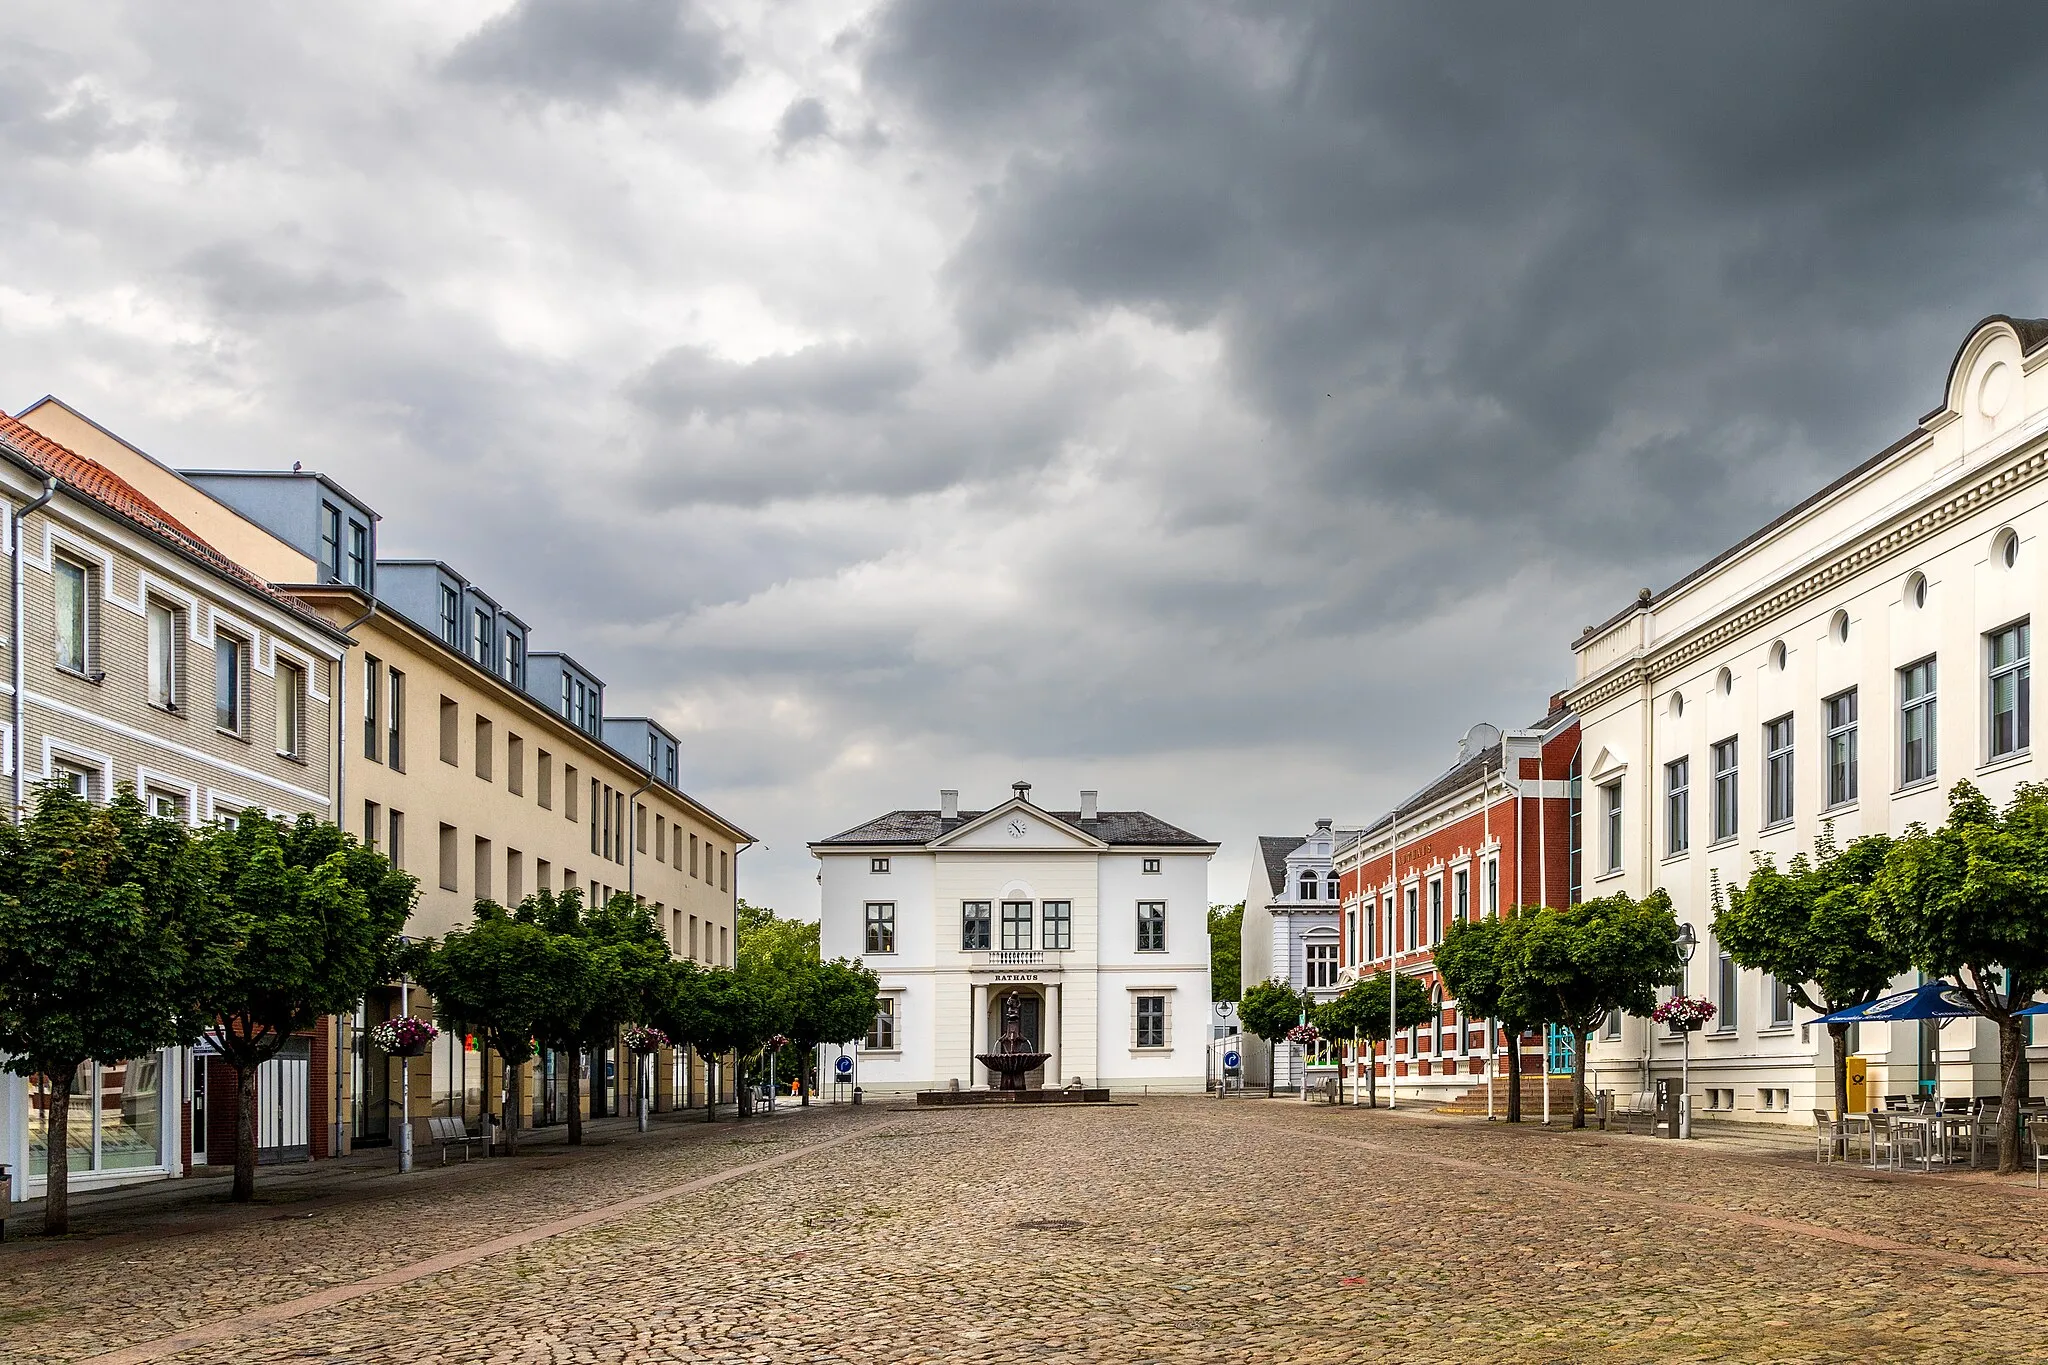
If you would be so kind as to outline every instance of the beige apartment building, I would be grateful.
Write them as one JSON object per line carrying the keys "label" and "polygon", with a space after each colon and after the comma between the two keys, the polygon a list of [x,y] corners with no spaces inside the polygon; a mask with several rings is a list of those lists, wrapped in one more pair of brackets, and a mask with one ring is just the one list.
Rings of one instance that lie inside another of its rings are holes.
{"label": "beige apartment building", "polygon": [[[298,600],[272,588],[119,474],[13,419],[0,416],[0,495],[7,503],[5,548],[18,596],[12,597],[0,745],[8,802],[17,807],[43,779],[62,780],[90,799],[105,800],[120,784],[132,784],[154,811],[196,823],[254,806],[277,814],[333,814],[332,682],[347,645],[345,635]],[[208,1148],[204,1077],[186,1049],[164,1049],[153,1055],[82,1067],[69,1122],[74,1189],[177,1175]],[[267,1155],[310,1156],[326,1144],[308,1123],[313,1077],[327,1069],[331,1029],[293,1043],[259,1075],[259,1140]],[[48,1148],[47,1085],[40,1079],[0,1074],[0,1163],[12,1168],[17,1199],[42,1195]]]}
{"label": "beige apartment building", "polygon": [[[50,398],[19,419],[95,456],[268,583],[300,613],[349,643],[335,706],[320,711],[322,753],[339,755],[323,797],[341,824],[420,879],[411,932],[434,937],[467,924],[480,897],[511,904],[533,891],[579,889],[592,899],[628,892],[652,909],[676,956],[723,966],[734,961],[736,856],[752,837],[679,789],[678,740],[650,719],[605,716],[602,681],[566,654],[531,651],[527,623],[443,562],[377,558],[378,514],[338,483],[316,472],[176,471]],[[363,1031],[400,1010],[401,988],[395,984],[368,999],[355,1019],[339,1021],[340,1048],[326,1054],[314,1097],[326,1151],[388,1140],[401,1091],[398,1063],[362,1046]],[[413,1117],[498,1113],[505,1087],[499,1066],[460,1037],[444,1036],[429,1055],[410,1062]],[[544,1053],[521,1088],[533,1105],[523,1124],[561,1122],[572,1103],[588,1116],[628,1112],[634,1100],[627,1058],[615,1047],[587,1056],[580,1095],[567,1094],[568,1059]],[[663,1053],[655,1067],[655,1107],[702,1103],[707,1079],[689,1055]],[[431,1011],[421,992],[413,991],[411,1012]]]}

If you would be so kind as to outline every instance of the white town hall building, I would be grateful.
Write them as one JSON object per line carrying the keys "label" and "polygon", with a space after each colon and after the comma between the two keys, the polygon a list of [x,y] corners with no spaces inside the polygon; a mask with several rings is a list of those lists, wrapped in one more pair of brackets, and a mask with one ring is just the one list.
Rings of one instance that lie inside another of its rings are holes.
{"label": "white town hall building", "polygon": [[1096,792],[1081,792],[1078,810],[1050,811],[1032,804],[1030,784],[1019,782],[1009,799],[987,810],[960,810],[957,791],[942,791],[939,809],[893,811],[808,847],[820,863],[822,956],[857,959],[880,976],[883,1007],[867,1039],[857,1047],[859,1085],[877,1091],[987,1087],[987,1068],[972,1059],[1001,1034],[1003,996],[1021,995],[1024,1035],[1050,1058],[1026,1080],[1032,1088],[1072,1082],[1117,1090],[1202,1091],[1205,1087],[1210,992],[1207,865],[1218,847],[1142,811],[1099,811]]}

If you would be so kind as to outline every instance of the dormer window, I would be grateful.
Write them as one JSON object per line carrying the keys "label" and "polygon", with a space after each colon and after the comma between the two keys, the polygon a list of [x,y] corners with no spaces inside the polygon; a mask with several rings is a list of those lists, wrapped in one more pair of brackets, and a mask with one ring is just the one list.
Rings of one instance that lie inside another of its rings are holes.
{"label": "dormer window", "polygon": [[459,614],[460,596],[455,588],[444,583],[441,587],[440,630],[445,643],[455,648],[460,649],[460,618]]}
{"label": "dormer window", "polygon": [[1318,880],[1313,872],[1304,872],[1300,878],[1298,890],[1298,899],[1302,901],[1313,901],[1318,899]]}
{"label": "dormer window", "polygon": [[493,663],[493,617],[487,609],[479,608],[474,610],[471,647],[473,660],[488,669]]}
{"label": "dormer window", "polygon": [[1328,875],[1326,881],[1327,899],[1334,901],[1340,900],[1339,879],[1335,873]]}

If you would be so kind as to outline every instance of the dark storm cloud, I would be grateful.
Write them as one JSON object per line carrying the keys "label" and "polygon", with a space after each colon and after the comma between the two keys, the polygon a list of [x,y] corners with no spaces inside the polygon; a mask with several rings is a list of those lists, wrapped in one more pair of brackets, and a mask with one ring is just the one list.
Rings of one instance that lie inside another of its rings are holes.
{"label": "dark storm cloud", "polygon": [[646,86],[703,102],[727,89],[745,65],[718,24],[701,13],[693,0],[517,0],[513,7],[488,22],[451,52],[444,69],[459,79],[507,86],[545,98],[585,104],[605,104],[630,86]]}
{"label": "dark storm cloud", "polygon": [[78,80],[70,60],[60,54],[26,45],[0,55],[0,145],[13,155],[71,161],[103,151],[122,149],[142,140],[140,131],[114,113],[103,95]]}
{"label": "dark storm cloud", "polygon": [[827,136],[832,130],[830,115],[824,104],[818,98],[806,96],[794,100],[786,107],[777,124],[776,135],[778,150],[787,152],[805,143]]}
{"label": "dark storm cloud", "polygon": [[[1595,552],[1636,561],[1667,546],[1698,554],[1896,434],[1931,401],[1928,365],[1980,313],[2032,306],[2013,292],[2037,287],[2047,12],[1964,6],[1533,7],[1521,5],[1247,7],[912,3],[892,7],[875,37],[868,70],[937,136],[990,168],[977,219],[948,266],[958,324],[978,352],[997,356],[1032,333],[1075,329],[1118,307],[1183,327],[1220,327],[1234,380],[1332,490],[1491,521],[1537,518],[1576,538],[1600,529]],[[1881,358],[1860,341],[1870,327],[1900,329]]]}
{"label": "dark storm cloud", "polygon": [[674,419],[696,417],[716,421],[756,411],[795,412],[821,411],[843,416],[870,411],[894,399],[918,379],[919,368],[913,356],[881,347],[822,344],[745,363],[726,362],[699,346],[678,347],[654,363],[629,390],[633,399],[657,414]]}
{"label": "dark storm cloud", "polygon": [[179,266],[201,289],[211,304],[223,314],[246,320],[301,318],[375,300],[395,298],[395,291],[379,279],[347,275],[323,265],[293,266],[268,257],[258,247],[246,242],[218,242],[191,254]]}

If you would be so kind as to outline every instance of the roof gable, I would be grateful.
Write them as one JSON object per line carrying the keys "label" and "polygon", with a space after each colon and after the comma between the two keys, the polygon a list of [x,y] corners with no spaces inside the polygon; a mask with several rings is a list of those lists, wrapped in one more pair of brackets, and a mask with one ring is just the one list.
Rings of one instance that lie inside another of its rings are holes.
{"label": "roof gable", "polygon": [[930,841],[933,848],[1050,851],[1101,851],[1108,846],[1103,840],[1085,832],[1019,798],[1012,798]]}

